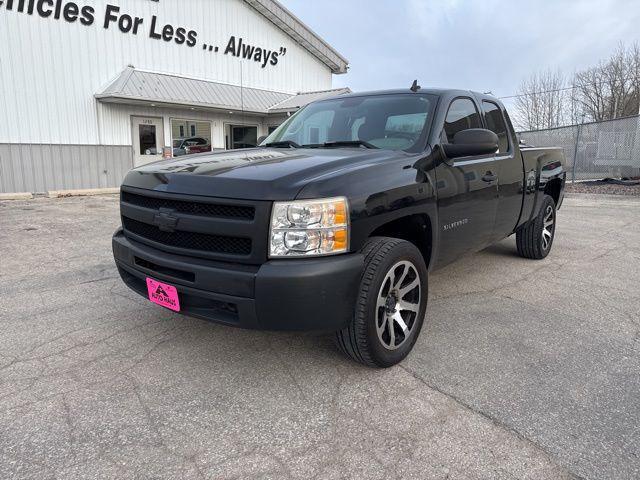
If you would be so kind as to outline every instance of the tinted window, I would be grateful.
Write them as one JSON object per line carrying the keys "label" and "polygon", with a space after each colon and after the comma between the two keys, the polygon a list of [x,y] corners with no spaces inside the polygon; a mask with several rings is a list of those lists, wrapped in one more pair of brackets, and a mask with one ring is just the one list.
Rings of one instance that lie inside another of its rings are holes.
{"label": "tinted window", "polygon": [[480,118],[474,103],[470,98],[460,98],[453,101],[450,106],[445,120],[444,131],[448,142],[453,144],[453,139],[456,133],[460,131],[472,128],[481,128]]}
{"label": "tinted window", "polygon": [[488,129],[494,132],[498,136],[499,142],[499,153],[506,153],[509,149],[509,141],[506,124],[500,108],[494,102],[483,101],[482,104]]}

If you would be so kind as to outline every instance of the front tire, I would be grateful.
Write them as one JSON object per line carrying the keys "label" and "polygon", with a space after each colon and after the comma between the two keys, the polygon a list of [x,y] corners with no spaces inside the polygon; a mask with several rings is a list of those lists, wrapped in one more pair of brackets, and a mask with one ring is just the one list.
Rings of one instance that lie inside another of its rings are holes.
{"label": "front tire", "polygon": [[536,217],[516,232],[516,242],[518,254],[524,258],[535,259],[543,259],[549,254],[554,240],[556,223],[556,205],[554,199],[546,194],[543,198],[541,209]]}
{"label": "front tire", "polygon": [[365,256],[365,263],[353,319],[350,325],[336,333],[336,343],[342,351],[356,361],[372,367],[389,367],[402,361],[412,349],[423,325],[426,309],[428,292],[427,269],[421,253],[412,243],[399,239],[383,237],[373,237],[363,247],[362,252]]}

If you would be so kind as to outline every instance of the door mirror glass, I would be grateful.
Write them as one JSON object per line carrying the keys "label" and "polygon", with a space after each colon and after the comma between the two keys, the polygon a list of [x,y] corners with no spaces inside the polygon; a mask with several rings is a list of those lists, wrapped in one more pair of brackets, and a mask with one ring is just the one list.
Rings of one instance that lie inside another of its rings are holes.
{"label": "door mirror glass", "polygon": [[442,145],[445,154],[449,159],[470,156],[476,156],[492,154],[497,152],[499,144],[498,136],[490,130],[478,128],[462,130],[454,135],[452,143],[446,143]]}

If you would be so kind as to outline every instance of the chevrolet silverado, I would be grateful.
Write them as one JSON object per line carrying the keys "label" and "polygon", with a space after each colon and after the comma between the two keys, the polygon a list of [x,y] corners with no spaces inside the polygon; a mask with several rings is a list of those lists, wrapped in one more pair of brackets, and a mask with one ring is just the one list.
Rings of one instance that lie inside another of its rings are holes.
{"label": "chevrolet silverado", "polygon": [[556,229],[556,212],[562,204],[566,172],[562,149],[520,147],[508,114],[499,100],[489,95],[460,90],[419,88],[415,83],[412,89],[350,94],[311,103],[291,116],[256,148],[204,154],[166,160],[136,168],[127,174],[121,189],[121,228],[113,235],[113,253],[121,277],[130,288],[159,305],[184,314],[234,326],[278,330],[310,330],[332,332],[339,347],[350,357],[369,366],[388,367],[404,359],[415,343],[426,317],[429,272],[515,233],[518,254],[528,259],[543,259],[550,253]]}

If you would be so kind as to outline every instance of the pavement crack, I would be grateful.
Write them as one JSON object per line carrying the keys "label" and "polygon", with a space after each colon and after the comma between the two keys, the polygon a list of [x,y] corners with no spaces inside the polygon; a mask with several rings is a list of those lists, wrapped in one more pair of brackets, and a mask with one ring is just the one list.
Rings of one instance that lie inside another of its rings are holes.
{"label": "pavement crack", "polygon": [[121,277],[113,276],[108,276],[110,277],[106,277],[95,279],[89,280],[81,282],[77,285],[84,285],[89,284],[106,281],[108,280],[112,280],[120,278]]}
{"label": "pavement crack", "polygon": [[397,366],[406,372],[419,382],[453,401],[465,410],[473,414],[478,415],[489,421],[495,426],[510,433],[522,441],[530,445],[549,459],[553,463],[561,468],[575,480],[586,480],[579,476],[560,463],[556,456],[537,443],[527,437],[511,426],[473,406],[465,402],[454,394],[450,393],[435,385],[430,383],[417,373],[411,370],[402,363]]}
{"label": "pavement crack", "polygon": [[64,419],[68,430],[69,447],[73,458],[74,464],[78,462],[78,458],[76,448],[77,441],[76,438],[76,427],[75,429],[71,408],[65,394],[61,395],[61,403],[62,403]]}
{"label": "pavement crack", "polygon": [[[41,402],[79,391],[83,389],[92,388],[101,385],[107,384],[118,378],[127,377],[130,372],[144,362],[156,351],[163,345],[178,337],[186,327],[180,325],[163,331],[157,334],[137,345],[139,347],[150,345],[148,349],[137,358],[133,359],[130,365],[120,371],[117,371],[107,378],[96,382],[76,382],[76,386],[52,394],[39,397],[4,408],[0,404],[0,410],[5,412],[28,408]],[[39,380],[59,377],[61,374],[73,372],[73,368],[60,372],[56,372],[49,374],[44,374],[28,378],[31,382],[29,386],[17,392],[12,392],[0,398],[0,401],[19,395],[27,391],[35,385]],[[109,357],[126,354],[132,347],[128,346],[98,356],[82,364],[82,368],[86,368],[90,365]],[[166,337],[156,342],[155,340],[159,337]]]}

